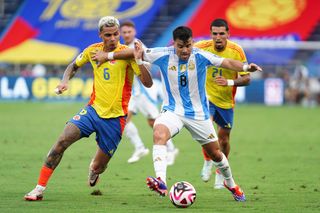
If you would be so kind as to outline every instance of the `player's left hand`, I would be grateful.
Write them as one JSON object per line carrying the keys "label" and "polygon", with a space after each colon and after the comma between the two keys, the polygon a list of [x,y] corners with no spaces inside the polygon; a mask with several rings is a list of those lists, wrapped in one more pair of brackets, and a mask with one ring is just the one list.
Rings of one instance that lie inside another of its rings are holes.
{"label": "player's left hand", "polygon": [[102,64],[106,62],[108,57],[108,53],[101,50],[97,50],[99,51],[92,52],[90,53],[91,57],[92,60],[97,62],[97,67],[101,66]]}
{"label": "player's left hand", "polygon": [[249,72],[262,71],[262,68],[259,66],[253,63],[250,63],[248,66],[248,70],[247,71]]}
{"label": "player's left hand", "polygon": [[217,85],[222,86],[227,86],[227,79],[226,79],[223,77],[218,75],[218,76],[215,77],[215,81]]}

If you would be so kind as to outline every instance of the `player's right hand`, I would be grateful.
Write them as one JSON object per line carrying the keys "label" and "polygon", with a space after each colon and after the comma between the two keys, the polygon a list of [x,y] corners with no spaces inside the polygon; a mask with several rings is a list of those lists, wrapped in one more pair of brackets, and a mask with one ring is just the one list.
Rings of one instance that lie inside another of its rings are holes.
{"label": "player's right hand", "polygon": [[62,93],[68,89],[68,85],[65,83],[61,83],[55,88],[54,92],[58,95],[62,94]]}
{"label": "player's right hand", "polygon": [[262,71],[262,68],[259,66],[253,63],[250,63],[248,66],[248,70],[249,72]]}

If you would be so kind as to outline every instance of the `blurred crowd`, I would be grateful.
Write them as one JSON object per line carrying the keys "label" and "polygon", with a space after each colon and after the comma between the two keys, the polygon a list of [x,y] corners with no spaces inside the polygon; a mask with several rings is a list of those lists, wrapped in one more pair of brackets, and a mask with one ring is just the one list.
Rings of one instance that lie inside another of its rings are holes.
{"label": "blurred crowd", "polygon": [[286,104],[291,105],[301,105],[307,107],[320,106],[320,75],[311,75],[309,69],[300,61],[293,61],[292,63],[284,66],[264,66],[264,72],[259,76],[263,79],[270,78],[279,78],[283,79],[284,85],[284,100]]}
{"label": "blurred crowd", "polygon": [[[264,72],[260,73],[254,73],[251,79],[279,78],[283,79],[284,85],[284,100],[287,105],[301,105],[307,107],[320,106],[320,76],[311,75],[307,67],[298,61],[284,66],[263,65]],[[0,76],[12,76],[35,77],[56,77],[61,78],[66,67],[65,65],[20,64],[0,64]],[[83,78],[92,77],[92,71],[90,66],[85,66],[77,73],[77,77]],[[160,77],[155,71],[156,75],[156,79]]]}
{"label": "blurred crowd", "polygon": [[[66,65],[53,65],[33,64],[0,64],[0,77],[5,76],[12,76],[33,77],[57,77],[61,78],[66,68]],[[81,78],[84,77],[93,77],[92,70],[89,65],[86,65],[78,71],[77,76]]]}

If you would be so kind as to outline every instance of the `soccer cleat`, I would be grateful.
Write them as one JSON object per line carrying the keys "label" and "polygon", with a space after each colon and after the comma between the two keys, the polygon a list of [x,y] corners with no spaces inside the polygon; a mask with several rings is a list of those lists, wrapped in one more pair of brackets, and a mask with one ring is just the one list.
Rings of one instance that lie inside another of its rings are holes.
{"label": "soccer cleat", "polygon": [[201,177],[204,182],[208,182],[210,179],[212,172],[213,161],[211,160],[207,161],[206,159],[204,162],[204,163],[201,173]]}
{"label": "soccer cleat", "polygon": [[37,184],[36,188],[35,188],[30,192],[25,195],[24,198],[27,201],[41,201],[43,198],[43,192],[45,189],[46,188],[38,185]]}
{"label": "soccer cleat", "polygon": [[167,154],[167,165],[170,166],[174,164],[176,156],[178,155],[179,151],[180,150],[176,148],[172,151],[168,151]]}
{"label": "soccer cleat", "polygon": [[225,188],[224,183],[224,178],[221,173],[220,173],[218,169],[217,169],[215,173],[215,181],[214,188],[217,189],[223,189]]}
{"label": "soccer cleat", "polygon": [[167,193],[167,188],[166,184],[162,181],[160,177],[156,178],[149,176],[148,178],[147,176],[146,182],[149,189],[156,192],[157,193],[161,196],[163,197],[167,195],[168,191]]}
{"label": "soccer cleat", "polygon": [[144,147],[143,148],[137,149],[128,160],[128,163],[134,163],[138,161],[144,156],[148,155],[149,153],[149,149],[148,149]]}
{"label": "soccer cleat", "polygon": [[230,188],[226,185],[226,181],[224,181],[224,186],[232,193],[233,197],[236,201],[242,202],[246,201],[246,198],[244,193],[238,185],[237,184],[234,188]]}
{"label": "soccer cleat", "polygon": [[89,170],[88,181],[88,183],[90,187],[94,187],[97,183],[99,179],[99,174],[94,173],[92,170]]}

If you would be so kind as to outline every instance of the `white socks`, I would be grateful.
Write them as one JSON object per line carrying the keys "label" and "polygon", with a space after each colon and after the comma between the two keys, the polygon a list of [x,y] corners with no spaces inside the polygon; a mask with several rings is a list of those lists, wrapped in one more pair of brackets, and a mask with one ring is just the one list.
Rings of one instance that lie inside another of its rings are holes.
{"label": "white socks", "polygon": [[45,187],[40,185],[36,185],[36,189],[39,191],[43,191],[47,188]]}
{"label": "white socks", "polygon": [[137,129],[133,122],[129,121],[126,125],[124,131],[124,133],[126,136],[128,138],[135,148],[135,150],[139,149],[144,147],[144,145],[140,137]]}
{"label": "white socks", "polygon": [[167,160],[166,161],[167,153],[167,149],[166,145],[153,145],[153,160],[156,177],[160,177],[162,181],[164,181],[166,184],[166,178]]}
{"label": "white socks", "polygon": [[167,142],[166,146],[167,148],[168,153],[169,152],[173,152],[175,149],[175,147],[172,141],[172,139],[169,139]]}
{"label": "white socks", "polygon": [[234,188],[236,185],[232,176],[231,169],[229,165],[228,159],[227,159],[223,153],[222,154],[222,160],[219,162],[217,162],[213,161],[213,163],[219,170],[222,175],[226,181],[226,185],[231,188]]}

